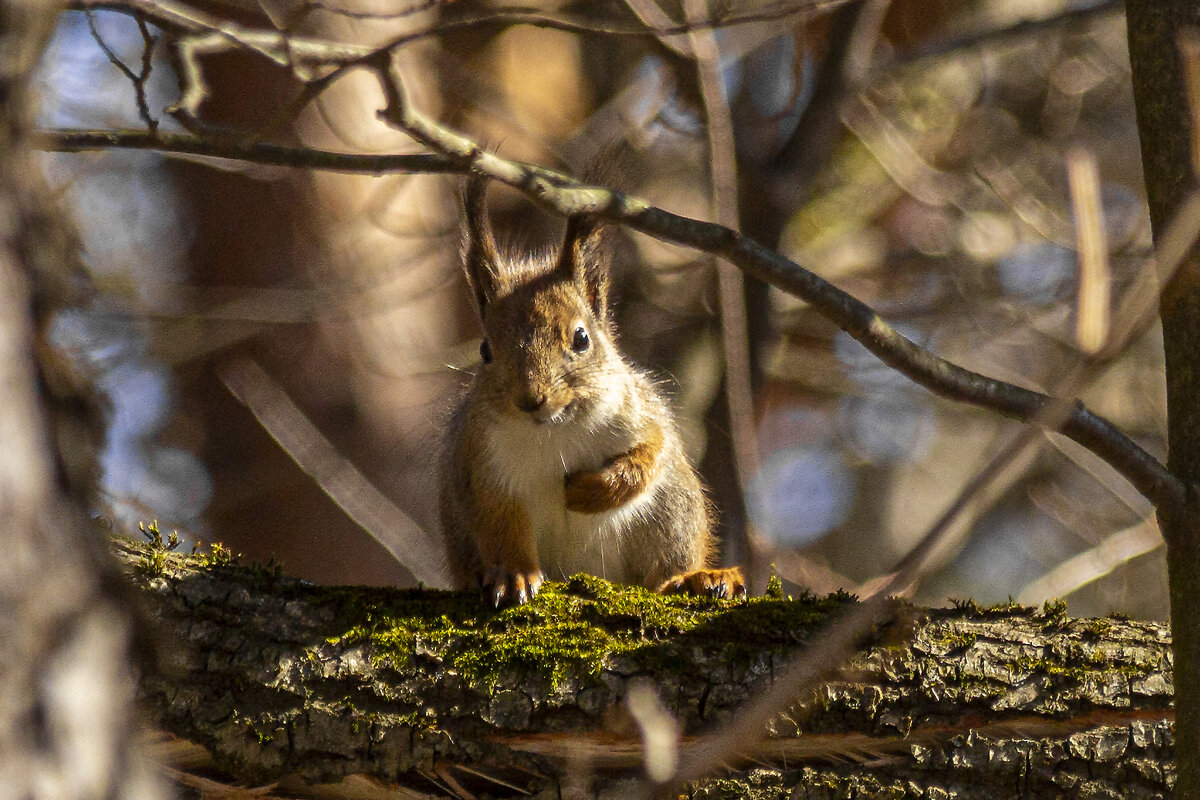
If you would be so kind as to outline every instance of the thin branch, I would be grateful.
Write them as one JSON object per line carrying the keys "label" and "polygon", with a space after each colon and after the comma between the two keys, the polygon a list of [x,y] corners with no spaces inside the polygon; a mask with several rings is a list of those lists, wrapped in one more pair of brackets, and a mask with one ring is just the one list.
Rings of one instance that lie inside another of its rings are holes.
{"label": "thin branch", "polygon": [[168,155],[202,156],[265,165],[318,169],[350,173],[380,174],[389,173],[439,173],[462,172],[462,167],[446,157],[430,154],[354,154],[202,136],[161,132],[156,134],[133,130],[107,131],[59,129],[40,131],[31,136],[34,146],[42,150],[58,152],[81,152],[120,149],[146,150]]}
{"label": "thin branch", "polygon": [[141,63],[141,70],[135,83],[139,111],[149,131],[155,133],[158,127],[158,120],[150,114],[145,88],[150,78],[153,67],[153,59],[154,51],[159,39],[152,34],[144,18],[139,15],[136,19],[137,25],[143,41],[143,47]]}
{"label": "thin branch", "polygon": [[[372,61],[387,103],[379,116],[423,144],[470,169],[514,187],[545,208],[564,215],[592,213],[660,239],[725,257],[749,274],[806,301],[887,364],[924,387],[947,398],[976,405],[1025,422],[1033,422],[1052,400],[1045,394],[990,378],[942,359],[903,336],[864,303],[771,249],[726,227],[676,215],[619,192],[585,184],[553,171],[512,162],[486,151],[470,138],[437,123],[407,105],[399,76],[394,73],[390,58],[378,57]],[[1108,421],[1077,402],[1056,429],[1104,458],[1155,505],[1176,508],[1185,502],[1189,487],[1155,458]],[[1180,238],[1193,242],[1200,231],[1200,213],[1181,215],[1187,226]]]}
{"label": "thin branch", "polygon": [[[439,19],[428,28],[402,34],[377,48],[391,50],[414,41],[440,35],[446,31],[498,26],[527,25],[573,33],[641,37],[665,37],[683,35],[700,30],[722,29],[757,23],[776,22],[793,18],[814,18],[844,5],[862,0],[794,0],[764,6],[751,11],[710,17],[702,20],[650,27],[621,20],[604,20],[594,16],[588,17],[549,13],[536,6],[516,6],[479,13],[464,12],[464,16]],[[151,20],[180,32],[193,33],[222,33],[239,42],[255,41],[256,34],[271,34],[264,30],[257,31],[210,15],[173,0],[71,0],[67,6],[72,9],[101,8],[128,13],[143,12]]]}
{"label": "thin branch", "polygon": [[151,133],[156,132],[159,122],[150,112],[146,92],[146,84],[151,74],[153,50],[157,40],[150,32],[143,17],[137,16],[136,21],[143,40],[143,48],[140,73],[136,73],[114,52],[101,35],[96,25],[94,12],[90,8],[86,13],[87,23],[91,36],[112,65],[118,69],[133,85],[135,93],[135,100],[139,115]]}
{"label": "thin branch", "polygon": [[[73,0],[69,7],[76,9],[104,9],[141,16],[182,37],[176,44],[183,62],[194,68],[198,55],[240,48],[264,56],[282,67],[309,66],[335,67],[323,77],[332,81],[354,67],[364,66],[378,56],[425,39],[457,31],[498,26],[526,25],[581,34],[645,37],[672,37],[697,31],[784,20],[795,17],[811,18],[857,0],[809,0],[779,3],[745,13],[656,28],[550,14],[536,8],[513,7],[483,14],[441,18],[428,27],[403,33],[378,46],[369,47],[307,37],[290,36],[279,31],[249,27],[218,18],[173,0]],[[185,85],[188,90],[175,108],[194,115],[205,94],[203,82],[196,80],[199,69],[189,69]]]}

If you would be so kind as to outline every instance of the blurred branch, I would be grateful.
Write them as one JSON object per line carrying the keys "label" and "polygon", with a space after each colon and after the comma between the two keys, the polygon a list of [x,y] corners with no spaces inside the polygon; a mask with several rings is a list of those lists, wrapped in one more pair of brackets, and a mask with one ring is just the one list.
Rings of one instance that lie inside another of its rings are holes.
{"label": "blurred branch", "polygon": [[[724,381],[733,464],[743,506],[750,480],[759,470],[757,431],[751,373],[751,348],[743,274],[732,264],[717,257],[715,264],[718,280]],[[720,73],[720,54],[716,37],[711,31],[697,31],[690,35],[691,52],[694,56],[707,131],[712,212],[717,223],[735,231],[739,223],[737,156],[733,120]],[[736,544],[742,560],[746,559],[752,585],[758,585],[758,560],[755,556],[748,515],[743,511],[739,516],[746,521],[737,532],[740,539]],[[687,18],[693,20],[705,18],[710,14],[708,0],[686,0],[684,7]]]}
{"label": "blurred branch", "polygon": [[906,52],[900,52],[880,66],[881,69],[937,57],[994,44],[999,44],[1070,24],[1081,23],[1103,15],[1121,13],[1124,8],[1124,0],[1097,0],[1090,5],[1072,6],[1048,17],[1025,20],[1005,27],[980,31],[938,42]]}
{"label": "blurred branch", "polygon": [[1095,546],[1064,561],[1045,574],[1025,586],[1017,595],[1017,602],[1036,604],[1048,599],[1065,597],[1086,585],[1107,575],[1123,564],[1152,551],[1165,544],[1154,516],[1150,516],[1135,525],[1110,535]]}
{"label": "blurred branch", "polygon": [[[662,31],[672,26],[673,22],[658,4],[657,0],[625,0],[626,5],[649,31]],[[692,55],[692,48],[688,38],[680,35],[671,35],[659,34],[657,37],[664,46],[681,56],[688,57]]]}
{"label": "blurred branch", "polygon": [[32,160],[29,134],[36,104],[31,89],[32,79],[54,27],[56,4],[23,0],[0,0],[0,213],[0,440],[0,650],[0,794],[6,798],[101,800],[157,800],[167,794],[140,746],[134,660],[147,646],[140,618],[111,558],[82,512],[85,481],[69,467],[67,451],[90,453],[98,400],[89,390],[65,380],[50,358],[38,363],[46,343],[37,336],[54,314],[92,292],[81,266],[75,230],[59,211]]}
{"label": "blurred branch", "polygon": [[1077,306],[1076,339],[1081,351],[1090,354],[1101,352],[1108,336],[1111,275],[1103,216],[1099,174],[1094,155],[1081,148],[1068,151],[1067,160],[1069,189],[1076,227],[1080,274]]}
{"label": "blurred branch", "polygon": [[441,539],[430,535],[394,504],[336,450],[296,405],[282,388],[252,359],[243,358],[226,363],[220,370],[221,379],[232,394],[248,408],[269,435],[320,487],[345,513],[369,534],[419,581],[426,586],[445,587],[448,583],[444,568],[445,555]]}

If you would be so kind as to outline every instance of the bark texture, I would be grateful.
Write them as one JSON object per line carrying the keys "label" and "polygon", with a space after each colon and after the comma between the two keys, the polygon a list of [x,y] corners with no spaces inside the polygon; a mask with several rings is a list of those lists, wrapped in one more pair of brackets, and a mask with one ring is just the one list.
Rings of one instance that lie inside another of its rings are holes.
{"label": "bark texture", "polygon": [[[663,597],[585,577],[550,586],[530,606],[489,613],[477,597],[450,593],[311,586],[268,569],[233,567],[219,557],[186,558],[126,542],[118,546],[162,635],[163,669],[143,677],[142,696],[158,725],[204,748],[203,764],[232,780],[325,796],[358,796],[365,784],[380,796],[458,796],[629,797],[642,790],[642,740],[627,710],[631,686],[650,687],[683,728],[684,740],[723,723],[793,655],[809,644],[820,646],[820,628],[852,599],[847,597],[757,598],[742,602]],[[798,699],[795,708],[771,722],[767,746],[688,790],[696,797],[1062,797],[1167,797],[1173,783],[1170,638],[1164,625],[1115,619],[1070,620],[1061,609],[979,608],[969,604],[950,610],[913,610],[910,628],[882,633],[834,681]]]}

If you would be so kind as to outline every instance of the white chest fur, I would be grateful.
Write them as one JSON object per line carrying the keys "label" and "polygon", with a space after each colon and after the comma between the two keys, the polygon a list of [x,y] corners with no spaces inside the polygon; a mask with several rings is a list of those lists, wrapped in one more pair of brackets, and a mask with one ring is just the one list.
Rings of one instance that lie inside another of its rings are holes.
{"label": "white chest fur", "polygon": [[634,446],[632,434],[602,425],[587,425],[574,421],[562,424],[537,425],[530,420],[510,417],[499,421],[488,429],[488,452],[491,479],[507,494],[517,498],[529,515],[536,539],[540,567],[549,579],[557,580],[579,572],[593,573],[617,582],[637,582],[625,557],[625,534],[657,490],[653,484],[635,499],[616,509],[598,514],[581,514],[565,509],[564,477],[573,472],[599,469],[607,459]]}

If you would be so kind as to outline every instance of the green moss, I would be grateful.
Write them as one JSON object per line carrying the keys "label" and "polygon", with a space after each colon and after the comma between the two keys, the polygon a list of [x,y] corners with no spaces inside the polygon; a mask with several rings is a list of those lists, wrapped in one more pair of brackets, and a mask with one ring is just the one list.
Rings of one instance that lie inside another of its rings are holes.
{"label": "green moss", "polygon": [[[198,553],[201,565],[207,568],[231,566],[236,564],[240,558],[240,554],[236,554],[231,550],[219,542],[214,542],[209,545],[209,554]],[[192,552],[197,555],[197,549]]]}
{"label": "green moss", "polygon": [[984,607],[979,606],[973,599],[959,599],[951,598],[950,602],[956,610],[964,612],[968,617],[984,620],[991,620],[1015,616],[1030,616],[1036,610],[1032,607],[1019,604],[1010,597],[1007,602]]}
{"label": "green moss", "polygon": [[1067,606],[1066,602],[1056,598],[1046,600],[1043,605],[1039,616],[1041,619],[1044,627],[1057,627],[1062,625],[1066,621],[1067,615]]}
{"label": "green moss", "polygon": [[[579,575],[564,583],[547,582],[537,597],[527,605],[494,612],[487,610],[477,596],[423,591],[348,597],[344,609],[350,627],[330,640],[343,645],[365,644],[375,665],[405,666],[420,653],[437,658],[473,685],[494,685],[502,675],[539,676],[555,687],[571,674],[597,675],[613,657],[632,657],[639,668],[659,670],[683,667],[678,651],[694,645],[723,646],[729,658],[752,655],[773,644],[789,644],[805,639],[828,618],[829,613],[852,599],[848,594],[819,598],[809,595],[790,601],[764,597],[740,601],[659,595],[637,587],[619,586],[589,575]],[[669,647],[660,641],[671,635]]]}
{"label": "green moss", "polygon": [[1012,661],[1004,662],[1009,668],[1021,673],[1042,674],[1081,682],[1092,679],[1105,672],[1114,671],[1126,677],[1142,677],[1154,670],[1154,666],[1135,659],[1125,660],[1122,654],[1085,646],[1070,645],[1061,658],[1024,656]]}
{"label": "green moss", "polygon": [[1108,619],[1102,618],[1093,618],[1079,621],[1083,628],[1082,635],[1086,638],[1095,641],[1102,639],[1111,630],[1112,624]]}
{"label": "green moss", "polygon": [[149,524],[139,523],[138,527],[147,541],[144,553],[139,559],[137,563],[139,570],[148,575],[158,576],[164,573],[167,563],[167,554],[177,549],[180,543],[177,531],[173,531],[164,539],[156,521]]}
{"label": "green moss", "polygon": [[931,643],[943,649],[947,652],[951,652],[968,649],[976,643],[977,635],[973,632],[960,630],[953,628],[946,628],[936,631],[931,631],[929,638]]}

